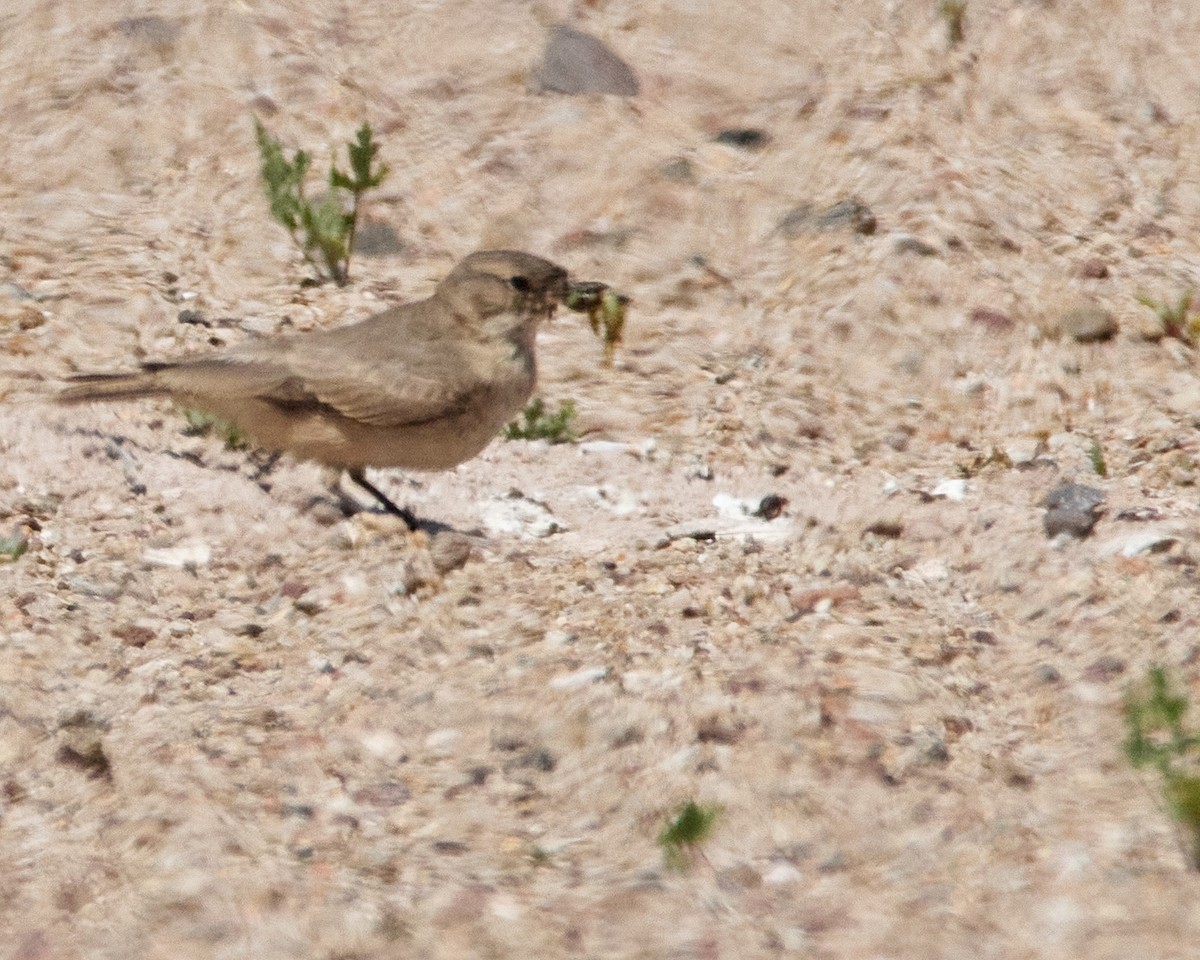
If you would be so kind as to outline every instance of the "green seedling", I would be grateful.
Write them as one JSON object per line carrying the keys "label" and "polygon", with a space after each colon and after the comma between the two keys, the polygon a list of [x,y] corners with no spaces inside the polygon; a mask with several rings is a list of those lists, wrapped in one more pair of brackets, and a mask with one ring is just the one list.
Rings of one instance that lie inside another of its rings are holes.
{"label": "green seedling", "polygon": [[570,284],[563,302],[571,310],[587,314],[592,331],[603,340],[605,365],[611,365],[616,347],[622,342],[629,298],[615,291],[604,283],[591,281],[578,281]]}
{"label": "green seedling", "polygon": [[1108,470],[1106,461],[1103,450],[1099,442],[1093,438],[1089,438],[1087,446],[1087,454],[1092,467],[1097,476],[1104,477],[1108,477]]}
{"label": "green seedling", "polygon": [[1191,306],[1194,292],[1189,289],[1182,293],[1174,304],[1164,301],[1159,301],[1142,293],[1135,296],[1139,303],[1154,311],[1161,325],[1163,335],[1179,340],[1189,346],[1194,346],[1200,334],[1200,318],[1191,316]]}
{"label": "green seedling", "polygon": [[188,408],[182,411],[188,426],[184,432],[191,436],[203,436],[214,434],[223,440],[226,448],[230,450],[243,450],[250,446],[249,438],[236,426],[224,420],[194,408]]}
{"label": "green seedling", "polygon": [[658,844],[663,850],[665,862],[671,870],[685,871],[697,856],[703,856],[700,847],[710,836],[721,809],[715,805],[700,805],[693,801],[688,801],[679,808],[676,814],[667,824],[659,835]]}
{"label": "green seedling", "polygon": [[1200,871],[1200,735],[1184,725],[1184,718],[1191,704],[1187,695],[1174,693],[1162,666],[1153,666],[1141,686],[1128,694],[1125,704],[1125,716],[1128,733],[1124,746],[1126,756],[1135,768],[1151,767],[1158,770],[1162,778],[1164,798],[1169,812],[1185,836],[1183,844],[1190,867]]}
{"label": "green seedling", "polygon": [[9,562],[14,562],[28,551],[28,540],[18,529],[12,535],[0,538],[0,563]]}
{"label": "green seedling", "polygon": [[967,5],[967,0],[942,0],[939,7],[939,14],[942,19],[946,29],[947,40],[950,47],[955,47],[965,39],[965,20]]}
{"label": "green seedling", "polygon": [[572,442],[578,438],[572,426],[576,411],[575,404],[569,400],[563,401],[557,412],[550,413],[541,398],[534,398],[523,411],[521,420],[512,421],[502,433],[505,440],[536,440],[543,439],[553,444]]}
{"label": "green seedling", "polygon": [[362,198],[366,191],[380,185],[389,173],[387,165],[374,163],[379,147],[373,140],[370,126],[364,122],[353,141],[347,144],[350,167],[349,174],[332,163],[328,177],[328,190],[319,201],[310,200],[305,194],[305,181],[312,163],[311,153],[297,149],[289,160],[279,141],[256,118],[255,131],[261,159],[260,173],[273,218],[287,229],[317,276],[316,283],[331,279],[340,286],[348,282]]}

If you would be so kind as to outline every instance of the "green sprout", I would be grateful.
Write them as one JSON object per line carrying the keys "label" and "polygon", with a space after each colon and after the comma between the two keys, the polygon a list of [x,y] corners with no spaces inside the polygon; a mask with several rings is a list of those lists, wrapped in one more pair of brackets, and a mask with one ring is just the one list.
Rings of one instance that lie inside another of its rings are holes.
{"label": "green sprout", "polygon": [[[280,142],[256,118],[255,133],[261,160],[260,173],[272,217],[287,229],[321,282],[330,278],[341,287],[349,281],[349,265],[354,249],[362,196],[368,190],[381,184],[389,172],[385,164],[373,165],[379,147],[373,140],[370,126],[364,123],[347,147],[350,165],[349,174],[332,163],[328,179],[329,191],[317,202],[305,196],[304,183],[312,163],[312,155],[303,150],[296,150],[289,161]],[[348,206],[343,200],[349,193]]]}
{"label": "green sprout", "polygon": [[576,413],[575,403],[570,400],[563,401],[557,412],[550,413],[541,398],[534,398],[522,413],[523,424],[520,420],[511,421],[503,431],[503,437],[507,440],[534,440],[543,439],[553,444],[572,442],[578,438],[571,425]]}
{"label": "green sprout", "polygon": [[1094,438],[1088,438],[1087,451],[1088,458],[1095,473],[1101,477],[1108,477],[1108,472],[1107,465],[1103,450],[1098,440]]}
{"label": "green sprout", "polygon": [[218,417],[194,408],[188,408],[182,411],[187,424],[185,434],[192,436],[203,436],[214,434],[223,440],[226,448],[230,450],[243,450],[250,446],[249,438],[236,426]]}
{"label": "green sprout", "polygon": [[1135,295],[1138,302],[1155,312],[1161,326],[1162,335],[1177,339],[1189,346],[1194,346],[1200,333],[1200,319],[1190,317],[1193,291],[1189,289],[1181,293],[1174,304],[1157,300],[1145,294]]}
{"label": "green sprout", "polygon": [[947,40],[950,47],[955,47],[965,39],[965,21],[967,5],[967,0],[942,0],[939,7],[939,13],[946,28]]}
{"label": "green sprout", "polygon": [[1200,768],[1197,764],[1197,753],[1200,749],[1200,736],[1184,726],[1184,717],[1191,705],[1187,695],[1173,693],[1164,668],[1153,666],[1141,688],[1128,694],[1125,704],[1125,716],[1128,733],[1124,746],[1126,756],[1135,768],[1152,767],[1158,770],[1163,780],[1163,792],[1170,814],[1187,836],[1186,852],[1192,869],[1200,870]]}
{"label": "green sprout", "polygon": [[658,845],[663,848],[665,862],[671,870],[685,871],[697,855],[702,856],[699,846],[709,838],[720,812],[720,807],[715,805],[700,805],[693,801],[688,801],[679,808],[675,816],[670,819],[658,837]]}
{"label": "green sprout", "polygon": [[14,562],[27,552],[29,544],[27,538],[17,529],[12,535],[0,538],[0,562]]}

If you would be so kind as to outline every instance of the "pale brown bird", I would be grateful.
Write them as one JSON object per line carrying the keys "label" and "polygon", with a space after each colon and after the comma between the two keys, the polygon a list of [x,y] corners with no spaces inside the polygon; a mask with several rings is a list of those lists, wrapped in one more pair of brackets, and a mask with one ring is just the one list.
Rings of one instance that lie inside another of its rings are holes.
{"label": "pale brown bird", "polygon": [[264,448],[340,468],[412,529],[417,529],[414,515],[396,505],[364,477],[365,467],[395,467],[420,470],[446,470],[478,454],[528,401],[536,380],[535,336],[540,321],[549,317],[567,292],[567,271],[551,262],[523,252],[502,250],[476,252],[461,260],[426,300],[396,306],[356,324],[326,331],[250,342],[214,356],[142,364],[137,372],[79,375],[57,396],[61,402],[74,403],[164,395],[228,421]]}

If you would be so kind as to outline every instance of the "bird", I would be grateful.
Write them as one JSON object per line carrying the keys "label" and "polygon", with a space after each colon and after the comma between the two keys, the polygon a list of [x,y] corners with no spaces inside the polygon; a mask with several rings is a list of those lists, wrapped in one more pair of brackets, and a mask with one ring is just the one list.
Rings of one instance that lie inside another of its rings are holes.
{"label": "bird", "polygon": [[480,453],[531,397],[537,377],[535,339],[540,322],[550,318],[569,290],[567,270],[528,252],[485,249],[463,258],[424,300],[397,305],[360,322],[324,331],[256,340],[212,355],[142,363],[136,371],[72,375],[56,400],[68,404],[165,396],[229,422],[263,449],[338,468],[414,531],[419,527],[413,512],[398,506],[364,476],[367,467],[436,471],[452,468]]}

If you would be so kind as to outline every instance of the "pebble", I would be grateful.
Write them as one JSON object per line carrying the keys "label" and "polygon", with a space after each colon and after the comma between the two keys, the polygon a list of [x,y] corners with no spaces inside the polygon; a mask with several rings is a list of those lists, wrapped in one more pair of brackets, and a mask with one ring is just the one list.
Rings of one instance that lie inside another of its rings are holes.
{"label": "pebble", "polygon": [[947,478],[938,482],[934,488],[930,491],[929,496],[936,499],[946,499],[952,501],[961,501],[965,499],[967,492],[967,480],[960,478]]}
{"label": "pebble", "polygon": [[555,690],[569,690],[578,689],[598,682],[606,678],[610,674],[607,666],[591,666],[569,673],[557,675],[550,680],[548,686]]}
{"label": "pebble", "polygon": [[852,197],[836,203],[822,211],[818,211],[810,204],[801,204],[790,211],[779,221],[778,230],[788,237],[795,237],[808,232],[833,230],[847,228],[860,235],[871,235],[875,233],[878,225],[875,215],[867,205],[857,198]]}
{"label": "pebble", "polygon": [[429,545],[429,552],[434,568],[443,575],[465,565],[472,553],[473,546],[469,537],[455,531],[446,530],[436,534]]}
{"label": "pebble", "polygon": [[970,322],[977,324],[990,331],[998,333],[1013,329],[1016,324],[1012,317],[1006,313],[992,308],[981,307],[973,310],[969,316]]}
{"label": "pebble", "polygon": [[731,128],[720,131],[714,138],[714,142],[747,150],[761,150],[770,142],[770,136],[763,130],[755,128]]}
{"label": "pebble", "polygon": [[1045,447],[1040,437],[1028,436],[1010,440],[1001,447],[1004,453],[1015,467],[1020,467],[1032,464],[1044,451]]}
{"label": "pebble", "polygon": [[193,541],[172,547],[160,548],[147,548],[143,551],[142,558],[149,565],[169,568],[182,569],[200,568],[208,565],[212,555],[211,546],[201,541]]}
{"label": "pebble", "polygon": [[1100,515],[1100,508],[1105,499],[1104,493],[1095,488],[1073,483],[1063,483],[1051,490],[1043,501],[1046,512],[1043,521],[1047,537],[1053,538],[1063,534],[1084,539],[1090,534]]}
{"label": "pebble", "polygon": [[516,492],[504,497],[492,498],[481,509],[481,519],[486,529],[493,534],[516,534],[530,538],[542,538],[567,530],[566,525],[555,517],[544,504]]}
{"label": "pebble", "polygon": [[893,244],[894,251],[899,254],[912,254],[923,257],[931,257],[937,255],[938,251],[935,247],[917,237],[910,235],[904,235],[896,239]]}
{"label": "pebble", "polygon": [[802,872],[789,862],[781,862],[775,864],[762,875],[762,883],[771,886],[779,886],[799,882],[803,877]]}
{"label": "pebble", "polygon": [[534,86],[538,91],[574,95],[605,94],[629,97],[639,94],[639,83],[631,67],[609,47],[597,38],[562,23],[552,27],[540,64],[534,70]]}
{"label": "pebble", "polygon": [[1099,549],[1100,554],[1106,556],[1118,555],[1128,558],[1145,553],[1152,553],[1165,551],[1179,541],[1179,536],[1162,529],[1149,528],[1128,532],[1107,540]]}
{"label": "pebble", "polygon": [[1110,339],[1118,332],[1119,326],[1113,313],[1097,305],[1083,305],[1067,310],[1061,317],[1060,326],[1063,333],[1078,342],[1102,342]]}

